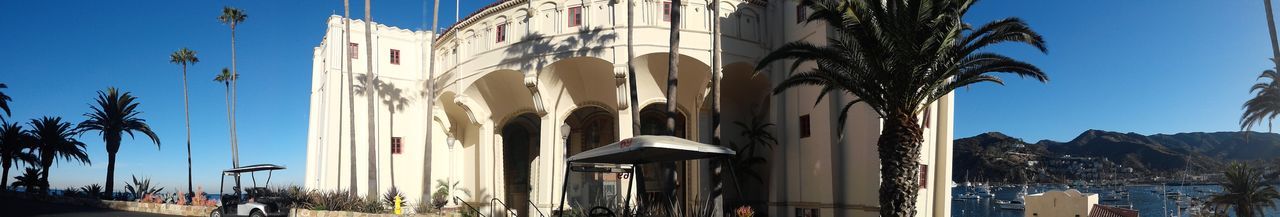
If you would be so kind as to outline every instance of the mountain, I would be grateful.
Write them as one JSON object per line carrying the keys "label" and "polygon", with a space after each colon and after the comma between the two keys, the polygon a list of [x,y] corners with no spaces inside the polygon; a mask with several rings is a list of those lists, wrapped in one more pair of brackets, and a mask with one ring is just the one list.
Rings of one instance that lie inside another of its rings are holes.
{"label": "mountain", "polygon": [[959,180],[963,174],[973,174],[979,177],[1008,179],[1020,172],[1034,173],[1038,171],[1017,171],[1030,161],[1043,162],[1068,156],[1100,158],[1106,163],[1112,163],[1132,169],[1136,172],[1156,172],[1199,171],[1212,170],[1232,161],[1270,160],[1280,157],[1280,134],[1252,132],[1218,132],[1208,133],[1202,132],[1146,135],[1098,130],[1086,130],[1070,141],[1064,142],[1041,140],[1033,144],[998,132],[990,132],[955,140],[955,171]]}

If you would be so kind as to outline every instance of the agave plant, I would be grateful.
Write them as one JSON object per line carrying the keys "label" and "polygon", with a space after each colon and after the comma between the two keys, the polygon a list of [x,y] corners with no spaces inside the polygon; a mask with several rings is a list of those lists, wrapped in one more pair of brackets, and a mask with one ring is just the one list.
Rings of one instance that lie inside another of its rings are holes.
{"label": "agave plant", "polygon": [[102,197],[104,191],[103,186],[99,185],[95,183],[96,184],[87,185],[79,188],[80,191],[83,192],[91,197]]}
{"label": "agave plant", "polygon": [[126,190],[135,200],[140,199],[147,195],[153,195],[158,193],[164,189],[163,187],[153,186],[151,182],[150,178],[144,178],[140,180],[137,176],[131,175],[132,181],[131,183],[126,184]]}
{"label": "agave plant", "polygon": [[398,188],[392,186],[387,192],[382,195],[382,199],[381,203],[385,205],[387,210],[393,210],[396,206],[396,197],[400,198],[399,205],[404,208],[408,203],[403,194]]}

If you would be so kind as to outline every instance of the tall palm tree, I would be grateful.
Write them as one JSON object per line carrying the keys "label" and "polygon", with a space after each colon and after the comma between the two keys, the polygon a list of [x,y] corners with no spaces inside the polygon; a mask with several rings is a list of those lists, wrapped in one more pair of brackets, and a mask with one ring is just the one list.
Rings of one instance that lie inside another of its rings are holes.
{"label": "tall palm tree", "polygon": [[1250,92],[1255,94],[1254,97],[1246,101],[1242,106],[1245,110],[1241,117],[1241,129],[1247,132],[1255,125],[1259,124],[1262,121],[1266,119],[1269,133],[1271,130],[1272,122],[1280,113],[1280,82],[1276,82],[1280,77],[1274,69],[1269,69],[1263,71],[1257,79],[1261,80],[1265,78],[1267,80],[1255,84],[1251,87]]}
{"label": "tall palm tree", "polygon": [[[229,25],[231,32],[231,45],[232,63],[231,72],[238,78],[239,74],[237,68],[235,39],[236,37],[236,29],[239,24],[245,21],[247,14],[241,9],[228,6],[223,9],[222,14],[217,18],[220,22]],[[233,167],[238,167],[238,139],[236,131],[235,113],[236,93],[238,79],[230,79],[230,99],[231,105],[229,106],[230,118],[232,159]]]}
{"label": "tall palm tree", "polygon": [[[235,137],[234,120],[232,112],[232,104],[231,100],[232,96],[232,90],[231,85],[238,76],[233,74],[230,69],[224,67],[220,72],[220,73],[215,76],[214,81],[224,84],[225,92],[225,99],[227,110],[227,115],[229,126],[229,142],[234,147],[236,142]],[[238,167],[238,163],[233,160],[233,167]]]}
{"label": "tall palm tree", "polygon": [[[366,88],[367,107],[368,141],[368,191],[368,198],[376,198],[378,194],[378,183],[377,179],[378,175],[377,162],[377,137],[374,105],[375,104],[374,95],[375,97],[374,88]],[[371,14],[371,0],[365,0],[365,24],[366,54],[367,68],[365,80],[365,84],[374,84],[373,59],[374,53],[372,49],[372,30],[373,20]]]}
{"label": "tall palm tree", "polygon": [[[345,68],[347,76],[347,80],[346,84],[347,90],[348,115],[351,127],[348,127],[349,136],[349,171],[350,175],[349,177],[350,187],[348,192],[351,196],[355,196],[358,190],[356,170],[357,170],[356,142],[355,133],[355,115],[354,111],[355,107],[354,98],[354,73],[352,70],[352,58],[351,53],[357,51],[350,47],[351,42],[350,31],[350,24],[352,20],[350,16],[350,7],[349,0],[344,0],[344,15],[346,18],[344,21],[344,40],[347,46],[345,54],[346,56]],[[339,160],[341,157],[341,148],[339,148]],[[341,183],[341,177],[337,182]],[[338,171],[340,177],[341,171]]]}
{"label": "tall palm tree", "polygon": [[28,163],[39,162],[35,155],[24,151],[32,147],[31,143],[33,139],[30,135],[24,132],[22,125],[16,122],[0,121],[0,163],[3,167],[3,174],[0,180],[0,190],[4,189],[8,189],[8,185],[9,170],[15,163],[24,162]]}
{"label": "tall palm tree", "polygon": [[[10,116],[11,114],[10,108],[8,102],[12,101],[11,97],[7,95],[3,92],[0,92],[0,110],[2,110],[5,112],[6,116]],[[3,83],[0,83],[0,89],[4,89],[7,88],[7,85]],[[0,117],[0,120],[3,120],[3,117]]]}
{"label": "tall palm tree", "polygon": [[[196,52],[184,47],[171,54],[170,62],[182,66],[184,102],[184,109],[186,126],[186,135],[188,170],[188,192],[194,192],[192,186],[192,171],[191,166],[192,162],[191,157],[191,139],[190,124],[189,103],[187,75],[187,69],[189,65],[193,65],[199,62]],[[239,183],[238,176],[237,178],[237,184]],[[233,158],[235,157],[233,150]]]}
{"label": "tall palm tree", "polygon": [[35,150],[40,160],[41,174],[41,191],[46,193],[49,189],[49,175],[52,166],[58,157],[68,161],[76,161],[87,164],[91,162],[85,150],[86,144],[73,138],[79,133],[73,125],[69,122],[65,122],[59,117],[50,117],[46,116],[39,119],[32,119],[29,124],[31,129],[27,130],[28,134],[32,135],[33,141],[36,146]]}
{"label": "tall palm tree", "polygon": [[1223,188],[1223,192],[1213,196],[1209,200],[1210,203],[1222,207],[1230,208],[1235,212],[1236,216],[1244,217],[1263,216],[1266,209],[1276,207],[1276,200],[1280,198],[1280,192],[1277,192],[1276,188],[1266,183],[1263,173],[1259,168],[1250,167],[1247,163],[1232,163],[1224,173],[1225,179],[1221,184]]}
{"label": "tall palm tree", "polygon": [[[838,120],[838,132],[842,132],[849,108],[859,103],[866,103],[884,122],[877,144],[880,167],[879,203],[881,216],[914,216],[919,165],[917,161],[923,140],[921,127],[917,117],[926,107],[960,87],[983,82],[1002,84],[1002,79],[990,73],[1010,73],[1047,83],[1048,77],[1036,66],[999,54],[981,50],[991,45],[1011,42],[1031,45],[1043,53],[1047,51],[1041,36],[1019,18],[1007,18],[988,23],[975,29],[962,21],[974,0],[947,0],[931,1],[909,0],[802,0],[801,5],[812,9],[807,21],[825,21],[832,32],[824,45],[801,41],[784,44],[761,60],[757,71],[776,61],[788,59],[797,61],[790,68],[795,71],[774,89],[775,95],[799,86],[820,86],[819,101],[828,93],[837,91],[859,97],[842,106]],[[815,62],[816,68],[802,70],[798,65]]]}
{"label": "tall palm tree", "polygon": [[[677,110],[678,90],[678,79],[679,75],[678,70],[680,56],[679,51],[680,38],[681,10],[682,0],[673,0],[670,2],[669,55],[667,83],[666,108],[667,119],[665,125],[666,134],[670,136],[675,136],[676,123],[675,119],[678,114]],[[664,182],[668,184],[667,186],[673,186],[676,178],[676,169],[671,166],[664,166],[662,171]],[[668,187],[663,190],[666,195],[675,195],[675,187]],[[675,207],[665,207],[668,209],[675,209]],[[683,199],[678,204],[684,204]]]}
{"label": "tall palm tree", "polygon": [[90,131],[98,131],[105,144],[108,157],[107,173],[105,182],[106,192],[113,192],[116,155],[121,145],[122,135],[126,133],[133,138],[135,133],[140,133],[147,136],[159,150],[160,144],[158,137],[149,126],[144,119],[138,117],[142,112],[137,110],[139,104],[130,92],[121,92],[118,88],[110,87],[103,91],[99,91],[96,100],[96,105],[91,106],[92,112],[84,114],[88,119],[78,124],[77,129],[81,134]]}

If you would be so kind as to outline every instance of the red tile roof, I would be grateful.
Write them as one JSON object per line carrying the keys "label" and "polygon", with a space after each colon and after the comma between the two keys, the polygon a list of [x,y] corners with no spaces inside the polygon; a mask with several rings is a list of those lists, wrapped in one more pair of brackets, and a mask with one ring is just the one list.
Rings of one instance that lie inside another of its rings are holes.
{"label": "red tile roof", "polygon": [[1088,217],[1139,217],[1139,212],[1135,210],[1108,206],[1097,204],[1095,204]]}

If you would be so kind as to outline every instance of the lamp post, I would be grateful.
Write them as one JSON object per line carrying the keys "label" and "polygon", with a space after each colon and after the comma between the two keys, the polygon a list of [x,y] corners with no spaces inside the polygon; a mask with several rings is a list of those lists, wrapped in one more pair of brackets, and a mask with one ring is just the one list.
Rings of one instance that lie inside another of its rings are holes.
{"label": "lamp post", "polygon": [[560,132],[563,143],[565,148],[565,152],[562,159],[567,160],[564,164],[565,168],[562,184],[560,199],[559,216],[563,216],[564,208],[563,206],[567,191],[569,175],[569,165],[567,161],[568,155],[567,155],[569,144],[569,140],[568,140],[571,130],[571,126],[566,123],[562,123],[560,127]]}

